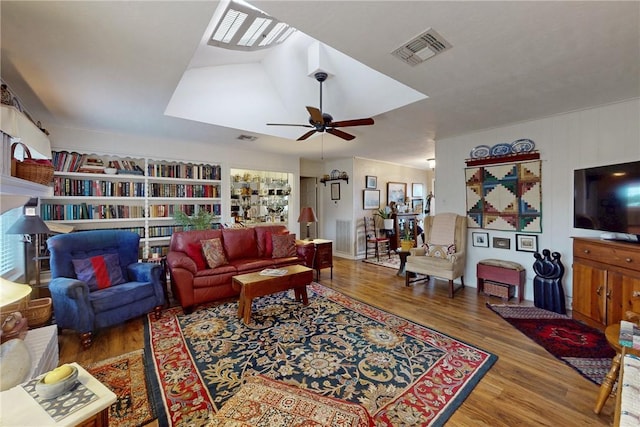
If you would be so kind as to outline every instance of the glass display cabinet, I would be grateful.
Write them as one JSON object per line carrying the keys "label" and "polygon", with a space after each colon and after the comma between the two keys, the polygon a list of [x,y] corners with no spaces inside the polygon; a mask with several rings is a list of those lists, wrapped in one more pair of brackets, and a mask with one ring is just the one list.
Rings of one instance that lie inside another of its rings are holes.
{"label": "glass display cabinet", "polygon": [[231,217],[238,223],[250,224],[265,223],[288,223],[292,175],[285,172],[279,172],[239,169],[230,169],[231,177]]}

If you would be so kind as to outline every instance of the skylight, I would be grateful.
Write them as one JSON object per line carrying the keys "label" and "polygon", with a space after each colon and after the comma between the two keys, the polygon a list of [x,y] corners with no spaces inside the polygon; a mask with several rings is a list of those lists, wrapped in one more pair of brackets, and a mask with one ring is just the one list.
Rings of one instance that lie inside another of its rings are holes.
{"label": "skylight", "polygon": [[214,46],[235,50],[255,50],[267,48],[281,43],[296,30],[295,29],[246,3],[230,1],[227,5],[221,19],[216,25],[208,44]]}

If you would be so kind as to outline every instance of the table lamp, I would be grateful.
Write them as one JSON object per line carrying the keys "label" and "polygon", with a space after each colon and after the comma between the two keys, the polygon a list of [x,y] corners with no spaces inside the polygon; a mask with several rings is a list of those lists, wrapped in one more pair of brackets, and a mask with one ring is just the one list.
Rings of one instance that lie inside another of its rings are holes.
{"label": "table lamp", "polygon": [[39,234],[52,233],[44,222],[35,212],[36,208],[32,206],[27,206],[25,209],[25,214],[16,221],[6,232],[6,234],[20,234],[24,235],[23,242],[31,243],[31,235],[35,234],[36,238],[35,245],[36,250],[34,259],[35,261],[36,285],[40,285],[40,264],[39,253],[40,247]]}
{"label": "table lamp", "polygon": [[317,218],[314,211],[312,207],[303,207],[298,218],[298,223],[302,223],[306,222],[306,226],[307,230],[306,235],[306,240],[310,240],[310,227],[311,223],[317,222]]}

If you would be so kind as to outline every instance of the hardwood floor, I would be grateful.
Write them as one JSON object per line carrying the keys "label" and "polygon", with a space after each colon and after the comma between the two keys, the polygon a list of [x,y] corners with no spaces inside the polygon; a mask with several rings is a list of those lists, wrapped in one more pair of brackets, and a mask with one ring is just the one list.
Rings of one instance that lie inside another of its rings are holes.
{"label": "hardwood floor", "polygon": [[[320,283],[367,303],[437,330],[494,353],[500,358],[446,424],[451,426],[609,426],[613,420],[613,398],[609,398],[599,417],[592,412],[599,388],[530,340],[485,306],[485,302],[500,303],[500,299],[476,295],[476,289],[468,287],[457,292],[454,299],[448,299],[446,281],[427,284],[419,283],[405,288],[404,278],[395,275],[395,271],[387,268],[334,257],[333,280],[327,270],[322,271]],[[66,331],[60,335],[60,363],[75,361],[86,364],[122,354],[144,347],[143,319],[136,319],[120,326],[111,328],[96,335],[93,346],[88,351],[82,351],[76,334]]]}

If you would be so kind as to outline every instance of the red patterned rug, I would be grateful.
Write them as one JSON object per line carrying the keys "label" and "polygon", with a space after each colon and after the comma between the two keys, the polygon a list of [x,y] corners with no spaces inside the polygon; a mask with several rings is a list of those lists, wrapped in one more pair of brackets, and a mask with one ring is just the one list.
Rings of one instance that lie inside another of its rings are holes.
{"label": "red patterned rug", "polygon": [[144,350],[139,350],[112,358],[87,366],[86,370],[116,394],[117,400],[109,409],[109,426],[122,427],[132,427],[145,425],[155,419],[152,401],[148,393],[145,377]]}
{"label": "red patterned rug", "polygon": [[600,385],[610,368],[612,359],[615,355],[615,351],[610,347],[603,332],[572,319],[568,316],[556,313],[535,307],[487,304],[487,306],[528,337],[543,347],[550,353],[576,370],[583,376],[596,384]]}
{"label": "red patterned rug", "polygon": [[145,327],[145,348],[153,360],[153,376],[157,382],[166,420],[159,417],[160,425],[206,425],[210,419],[241,386],[245,377],[258,374],[301,387],[320,395],[361,404],[374,417],[377,426],[405,425],[442,426],[495,362],[496,356],[451,337],[365,304],[313,282],[309,287],[309,305],[303,306],[294,300],[292,291],[254,299],[251,324],[246,325],[237,318],[237,301],[209,305],[185,316],[179,307],[165,310],[160,320],[148,315]]}

